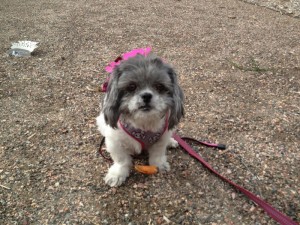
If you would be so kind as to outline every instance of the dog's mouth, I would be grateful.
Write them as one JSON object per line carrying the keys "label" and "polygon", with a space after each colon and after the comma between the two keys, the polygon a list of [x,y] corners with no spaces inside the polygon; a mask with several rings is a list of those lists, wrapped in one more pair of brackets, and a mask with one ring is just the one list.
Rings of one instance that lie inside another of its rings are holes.
{"label": "dog's mouth", "polygon": [[147,105],[140,106],[139,109],[140,110],[144,112],[146,112],[151,111],[152,107],[151,106],[147,104]]}

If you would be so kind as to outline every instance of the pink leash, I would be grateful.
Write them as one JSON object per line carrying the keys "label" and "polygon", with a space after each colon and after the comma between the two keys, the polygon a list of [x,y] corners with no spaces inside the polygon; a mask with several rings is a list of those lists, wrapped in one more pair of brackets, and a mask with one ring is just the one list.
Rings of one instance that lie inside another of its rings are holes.
{"label": "pink leash", "polygon": [[[226,147],[225,145],[206,143],[208,142],[201,142],[197,140],[190,138],[181,137],[176,134],[173,134],[173,138],[177,141],[182,148],[199,161],[208,169],[220,178],[233,186],[238,190],[244,194],[266,211],[271,217],[279,223],[283,225],[298,225],[298,223],[294,221],[274,208],[266,202],[249,191],[240,186],[236,184],[230,180],[224,177],[215,170],[213,169],[211,165],[206,162],[192,147],[187,144],[184,140],[196,142],[203,145],[210,147],[214,147],[220,149],[225,149]],[[105,68],[107,72],[111,73],[115,67],[123,60],[127,60],[128,58],[133,57],[138,54],[148,55],[151,50],[152,49],[148,47],[143,49],[135,49],[129,52],[125,53],[112,62]],[[104,137],[101,141],[100,146],[97,152],[104,157],[107,161],[113,162],[110,158],[104,155],[102,148],[104,144]],[[106,92],[108,84],[109,76],[106,81],[102,86],[102,92]]]}
{"label": "pink leash", "polygon": [[283,225],[298,225],[298,223],[294,221],[274,208],[269,204],[249,191],[242,187],[236,184],[230,180],[224,177],[215,170],[213,169],[211,165],[206,162],[192,147],[187,144],[184,140],[188,140],[211,147],[215,147],[221,149],[226,149],[225,145],[220,145],[212,144],[205,142],[201,142],[197,140],[190,138],[182,138],[176,134],[174,132],[173,137],[185,151],[186,151],[193,157],[199,161],[208,169],[220,178],[233,186],[249,198],[256,203],[267,212],[270,216],[271,217],[279,223]]}

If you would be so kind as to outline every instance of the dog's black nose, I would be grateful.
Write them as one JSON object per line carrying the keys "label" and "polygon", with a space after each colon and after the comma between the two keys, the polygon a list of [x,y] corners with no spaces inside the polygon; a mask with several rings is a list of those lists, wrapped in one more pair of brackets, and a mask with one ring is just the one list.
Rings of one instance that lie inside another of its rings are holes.
{"label": "dog's black nose", "polygon": [[145,94],[144,92],[141,96],[142,98],[145,103],[149,103],[150,102],[152,98],[152,94],[147,92]]}

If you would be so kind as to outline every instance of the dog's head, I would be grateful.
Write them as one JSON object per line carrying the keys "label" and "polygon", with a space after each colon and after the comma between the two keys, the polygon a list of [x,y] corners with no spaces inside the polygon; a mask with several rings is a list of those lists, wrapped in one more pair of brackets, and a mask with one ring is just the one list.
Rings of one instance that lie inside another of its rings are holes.
{"label": "dog's head", "polygon": [[118,120],[121,114],[125,115],[133,120],[146,120],[150,118],[162,118],[169,110],[169,129],[171,129],[178,124],[180,119],[184,115],[183,102],[183,93],[177,82],[177,76],[173,68],[154,55],[151,54],[147,56],[138,55],[123,61],[113,70],[108,86],[103,108],[103,112],[105,116],[106,123],[116,129]]}

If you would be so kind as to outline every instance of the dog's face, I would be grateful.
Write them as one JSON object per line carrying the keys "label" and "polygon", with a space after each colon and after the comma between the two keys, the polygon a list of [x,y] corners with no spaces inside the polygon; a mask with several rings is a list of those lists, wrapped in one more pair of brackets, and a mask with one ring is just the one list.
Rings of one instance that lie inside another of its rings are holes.
{"label": "dog's face", "polygon": [[121,62],[121,64],[114,69],[111,79],[108,85],[107,95],[105,100],[103,110],[106,122],[111,126],[116,128],[119,117],[122,114],[134,120],[149,119],[149,117],[160,118],[165,115],[167,111],[170,111],[169,125],[169,129],[172,129],[179,121],[183,114],[183,94],[177,82],[177,76],[172,67],[166,64],[160,59],[152,55],[147,56],[137,55],[137,56]]}

